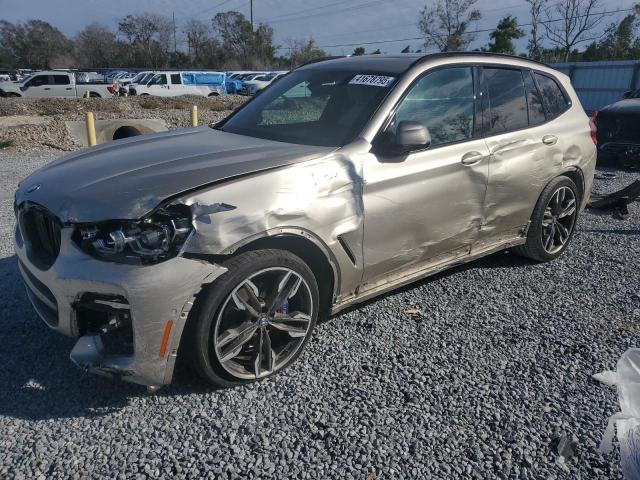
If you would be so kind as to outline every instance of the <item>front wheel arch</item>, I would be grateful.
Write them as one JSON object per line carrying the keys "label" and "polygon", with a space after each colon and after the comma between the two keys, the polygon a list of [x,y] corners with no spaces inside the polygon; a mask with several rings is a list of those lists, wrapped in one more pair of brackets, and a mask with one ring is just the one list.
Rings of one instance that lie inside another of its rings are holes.
{"label": "front wheel arch", "polygon": [[329,250],[321,241],[316,239],[308,233],[304,236],[288,232],[275,235],[267,235],[253,239],[234,250],[233,255],[253,250],[272,249],[285,250],[299,257],[307,264],[314,274],[318,283],[320,291],[320,309],[321,319],[326,317],[332,305],[334,296],[339,285],[339,271],[337,262]]}

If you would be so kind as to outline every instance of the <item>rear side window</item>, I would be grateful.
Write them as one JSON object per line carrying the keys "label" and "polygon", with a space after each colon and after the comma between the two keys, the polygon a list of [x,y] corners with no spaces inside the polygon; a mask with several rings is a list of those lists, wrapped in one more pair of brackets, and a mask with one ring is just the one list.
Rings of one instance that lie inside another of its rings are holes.
{"label": "rear side window", "polygon": [[569,105],[568,101],[563,92],[555,80],[548,76],[537,73],[535,73],[535,78],[540,90],[541,95],[544,107],[548,115],[549,119],[557,117],[567,109]]}
{"label": "rear side window", "polygon": [[54,84],[57,85],[69,85],[70,83],[69,77],[66,75],[55,75],[53,76],[54,80]]}
{"label": "rear side window", "polygon": [[427,74],[416,83],[398,106],[394,119],[388,130],[393,133],[398,123],[402,121],[413,121],[418,122],[428,128],[432,139],[432,146],[447,144],[472,138],[474,127],[474,92],[472,68],[466,67],[456,67],[437,70]]}
{"label": "rear side window", "polygon": [[527,105],[522,74],[520,70],[497,68],[484,68],[484,75],[488,88],[489,104],[489,130],[492,135],[527,127],[528,123]]}
{"label": "rear side window", "polygon": [[181,81],[180,74],[171,74],[171,83],[175,85],[183,83]]}
{"label": "rear side window", "polygon": [[529,116],[529,125],[534,126],[545,122],[546,119],[542,99],[534,81],[531,72],[523,72],[527,97],[527,101]]}

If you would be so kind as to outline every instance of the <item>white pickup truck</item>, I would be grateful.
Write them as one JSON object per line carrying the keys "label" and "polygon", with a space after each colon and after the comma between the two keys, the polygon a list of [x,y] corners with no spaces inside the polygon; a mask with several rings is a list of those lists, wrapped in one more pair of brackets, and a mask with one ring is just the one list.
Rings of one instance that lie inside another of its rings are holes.
{"label": "white pickup truck", "polygon": [[29,76],[18,82],[0,82],[0,97],[83,97],[88,90],[90,97],[109,97],[113,95],[108,89],[108,84],[99,82],[81,83],[76,83],[75,74],[62,71],[40,71]]}
{"label": "white pickup truck", "polygon": [[129,90],[129,95],[149,95],[167,97],[172,97],[184,95],[192,95],[208,97],[213,96],[223,95],[227,94],[225,85],[226,79],[226,74],[221,72],[190,71],[170,71],[168,72],[158,72],[154,76],[148,83],[132,86]]}

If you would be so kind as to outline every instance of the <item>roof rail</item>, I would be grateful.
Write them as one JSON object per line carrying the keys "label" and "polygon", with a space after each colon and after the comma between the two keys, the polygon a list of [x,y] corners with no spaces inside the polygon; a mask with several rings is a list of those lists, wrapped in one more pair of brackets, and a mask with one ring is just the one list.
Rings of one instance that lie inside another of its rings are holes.
{"label": "roof rail", "polygon": [[493,56],[501,58],[518,59],[518,60],[527,61],[551,68],[548,64],[532,59],[515,55],[499,53],[475,51],[456,51],[454,52],[445,52],[426,54],[416,60],[411,66],[416,65],[430,59],[437,58],[443,58],[454,56]]}

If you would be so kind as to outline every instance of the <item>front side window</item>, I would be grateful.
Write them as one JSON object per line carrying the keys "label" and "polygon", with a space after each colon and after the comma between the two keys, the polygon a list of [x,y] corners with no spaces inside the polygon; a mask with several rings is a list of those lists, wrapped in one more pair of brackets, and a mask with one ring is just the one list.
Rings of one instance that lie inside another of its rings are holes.
{"label": "front side window", "polygon": [[537,73],[535,73],[535,78],[540,90],[544,107],[546,110],[550,118],[555,118],[566,110],[568,106],[568,102],[563,92],[555,80],[548,76]]}
{"label": "front side window", "polygon": [[69,85],[70,81],[69,76],[65,75],[54,75],[53,77],[55,86],[56,85]]}
{"label": "front side window", "polygon": [[304,69],[293,72],[280,80],[246,105],[222,125],[221,129],[228,132],[279,141],[307,145],[330,146],[342,146],[352,140],[360,133],[395,83],[395,77],[383,73],[338,70]]}
{"label": "front side window", "polygon": [[33,77],[27,82],[27,86],[32,87],[47,85],[49,84],[48,77],[47,75],[37,75]]}
{"label": "front side window", "polygon": [[161,74],[155,76],[150,83],[150,85],[166,85],[167,83],[167,79],[165,74]]}
{"label": "front side window", "polygon": [[393,120],[386,131],[393,134],[398,123],[404,121],[413,121],[418,122],[428,128],[432,138],[431,146],[447,144],[472,138],[474,129],[474,96],[473,75],[471,67],[456,67],[437,70],[427,74],[414,85],[398,106]]}
{"label": "front side window", "polygon": [[182,83],[181,80],[180,74],[171,74],[171,83],[174,85],[178,85]]}
{"label": "front side window", "polygon": [[520,70],[501,68],[484,68],[483,71],[486,84],[488,88],[489,106],[489,128],[490,134],[498,134],[527,127],[528,123],[527,102],[522,74]]}

